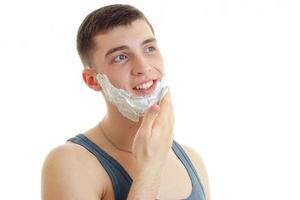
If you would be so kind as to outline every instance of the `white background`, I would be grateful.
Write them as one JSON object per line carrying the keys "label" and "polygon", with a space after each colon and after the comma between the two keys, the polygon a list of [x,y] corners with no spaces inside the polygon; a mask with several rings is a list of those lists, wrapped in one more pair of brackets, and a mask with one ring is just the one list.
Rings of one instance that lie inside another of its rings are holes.
{"label": "white background", "polygon": [[82,67],[75,46],[76,32],[83,18],[92,10],[111,3],[130,3],[143,11],[154,26],[164,58],[174,104],[176,120],[175,139],[196,149],[203,158],[209,174],[212,199],[221,200],[283,200],[300,200],[300,147],[299,143],[300,123],[300,72],[300,6],[299,1],[285,0],[259,0],[139,1],[94,1],[90,0],[52,1],[12,1],[0,2],[0,95],[0,132],[1,136],[0,153],[1,162],[0,167],[0,199],[40,199],[40,177],[42,164],[49,151],[69,138],[92,127],[101,119],[105,112],[105,105],[100,93],[94,92],[84,85],[81,76]]}

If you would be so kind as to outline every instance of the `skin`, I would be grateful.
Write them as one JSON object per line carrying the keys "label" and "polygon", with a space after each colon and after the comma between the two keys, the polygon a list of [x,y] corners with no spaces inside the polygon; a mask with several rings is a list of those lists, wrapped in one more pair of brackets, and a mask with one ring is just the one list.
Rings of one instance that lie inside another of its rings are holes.
{"label": "skin", "polygon": [[[146,112],[144,117],[137,123],[131,121],[120,114],[114,105],[107,102],[107,113],[100,123],[93,128],[85,132],[86,136],[117,160],[134,180],[128,195],[128,199],[177,199],[187,197],[191,191],[191,184],[187,172],[171,149],[173,138],[174,117],[170,92],[162,100],[161,105],[154,105]],[[154,36],[150,28],[144,20],[136,20],[130,25],[117,27],[105,33],[96,35],[94,39],[96,48],[92,56],[92,66],[88,66],[83,70],[82,76],[87,86],[98,92],[103,91],[94,74],[101,73],[106,74],[114,86],[135,93],[134,87],[146,80],[162,78],[164,73],[163,60]],[[45,161],[42,174],[42,200],[59,199],[113,199],[112,185],[106,172],[95,157],[79,145],[67,142],[51,151]],[[207,199],[209,199],[209,191],[207,174],[203,163],[199,155],[192,148],[181,144],[184,149],[189,156],[203,182]],[[123,149],[132,150],[132,154],[120,151],[111,145],[104,136],[99,126],[101,124],[105,132],[113,143]],[[110,50],[120,46],[124,47],[107,55]],[[176,177],[175,181],[169,177]]]}

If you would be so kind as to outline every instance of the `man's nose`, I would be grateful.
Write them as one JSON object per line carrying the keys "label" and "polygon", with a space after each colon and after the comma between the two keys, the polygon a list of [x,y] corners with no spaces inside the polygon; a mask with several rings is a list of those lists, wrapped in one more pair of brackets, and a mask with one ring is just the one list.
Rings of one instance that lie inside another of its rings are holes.
{"label": "man's nose", "polygon": [[151,68],[152,68],[150,62],[149,64],[149,60],[147,63],[147,60],[145,58],[141,57],[135,57],[134,59],[132,73],[134,74],[132,75],[137,75],[137,76],[146,74]]}

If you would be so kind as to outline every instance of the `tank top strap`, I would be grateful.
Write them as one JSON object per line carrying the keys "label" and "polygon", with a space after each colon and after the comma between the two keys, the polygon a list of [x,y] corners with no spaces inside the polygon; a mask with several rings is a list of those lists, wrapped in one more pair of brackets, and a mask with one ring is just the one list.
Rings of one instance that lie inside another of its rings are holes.
{"label": "tank top strap", "polygon": [[205,200],[205,196],[203,186],[201,181],[191,161],[186,153],[179,143],[174,140],[173,139],[173,144],[172,146],[173,150],[185,167],[191,179],[192,185],[192,191],[191,195],[186,199],[188,200],[195,200],[193,199]]}
{"label": "tank top strap", "polygon": [[129,190],[132,183],[132,179],[131,178],[124,168],[112,157],[103,150],[84,135],[83,134],[79,134],[74,137],[67,140],[68,141],[81,145],[96,157],[108,174],[111,180],[116,200],[122,199],[122,200],[127,198],[127,194]]}

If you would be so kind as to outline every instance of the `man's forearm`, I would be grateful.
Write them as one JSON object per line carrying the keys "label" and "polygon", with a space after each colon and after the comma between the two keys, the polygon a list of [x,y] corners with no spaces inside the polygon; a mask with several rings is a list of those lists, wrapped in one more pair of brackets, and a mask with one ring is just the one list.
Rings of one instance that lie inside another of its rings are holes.
{"label": "man's forearm", "polygon": [[127,197],[127,200],[155,200],[158,194],[161,180],[161,176],[163,167],[150,167],[150,166],[144,168],[136,173],[132,184]]}

